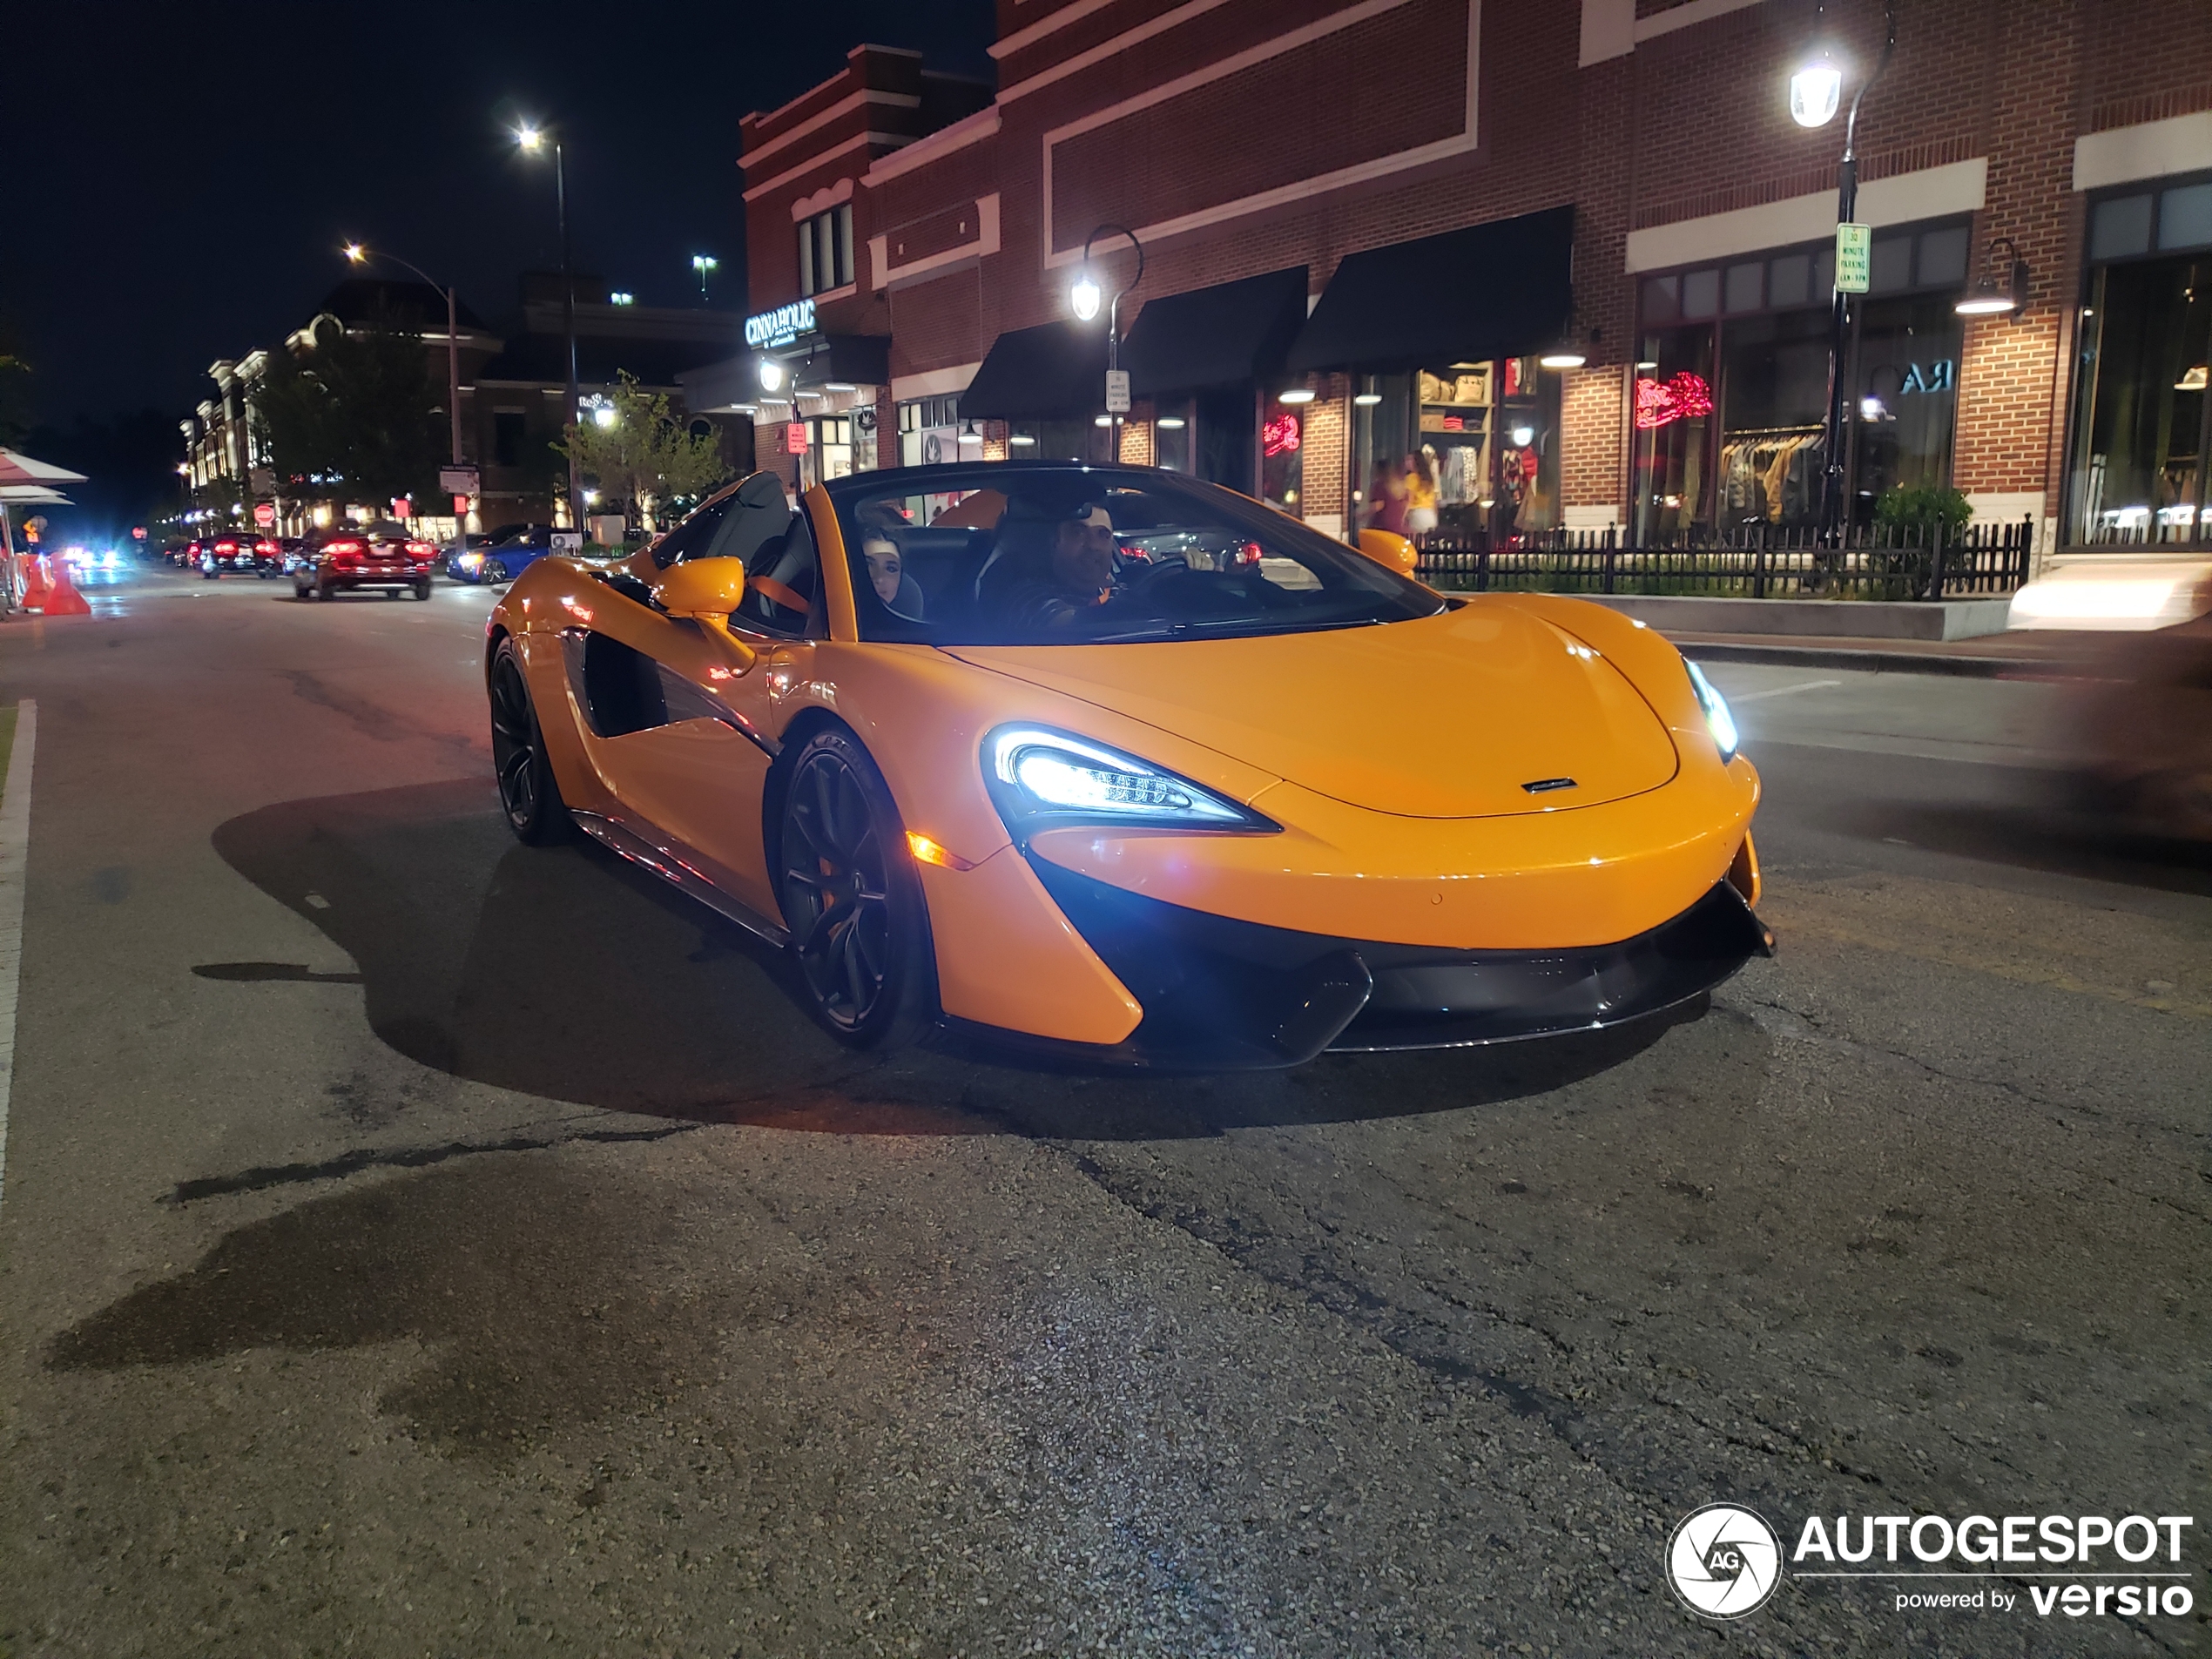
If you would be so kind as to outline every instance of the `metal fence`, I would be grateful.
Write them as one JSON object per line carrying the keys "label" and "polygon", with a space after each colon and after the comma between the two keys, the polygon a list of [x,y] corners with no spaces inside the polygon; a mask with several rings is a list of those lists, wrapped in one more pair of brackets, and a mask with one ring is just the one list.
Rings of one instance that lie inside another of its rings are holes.
{"label": "metal fence", "polygon": [[1840,545],[1821,545],[1815,535],[1758,529],[1720,536],[1697,545],[1649,546],[1623,542],[1616,530],[1564,530],[1518,537],[1493,545],[1487,538],[1436,530],[1419,539],[1416,575],[1437,589],[1750,597],[1843,597],[1908,601],[2009,594],[2027,581],[2033,545],[2032,520],[1973,526],[1949,535],[1905,529],[1862,529],[1851,533]]}

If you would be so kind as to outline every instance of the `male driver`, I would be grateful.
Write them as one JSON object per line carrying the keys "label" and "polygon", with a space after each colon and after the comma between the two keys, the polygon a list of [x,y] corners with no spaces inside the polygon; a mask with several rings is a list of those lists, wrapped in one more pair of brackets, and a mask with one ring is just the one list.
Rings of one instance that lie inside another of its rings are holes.
{"label": "male driver", "polygon": [[1111,596],[1116,545],[1111,518],[1104,506],[1085,502],[1052,521],[1049,542],[1040,554],[1012,555],[1002,560],[1003,572],[986,586],[985,603],[994,622],[1010,631],[1022,634],[1069,630],[1097,614]]}

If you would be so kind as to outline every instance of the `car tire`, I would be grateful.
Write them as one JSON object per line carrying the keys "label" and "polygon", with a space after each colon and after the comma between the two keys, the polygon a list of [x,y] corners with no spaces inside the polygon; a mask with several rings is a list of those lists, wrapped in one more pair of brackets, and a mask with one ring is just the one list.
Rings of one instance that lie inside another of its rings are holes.
{"label": "car tire", "polygon": [[433,590],[430,579],[426,577],[418,582],[413,590],[416,600],[428,602],[431,597]]}
{"label": "car tire", "polygon": [[793,759],[784,791],[776,860],[778,894],[792,938],[791,953],[815,1015],[833,1036],[853,1047],[895,1046],[921,1035],[935,1016],[935,995],[926,904],[907,845],[904,826],[880,771],[859,740],[842,729],[817,732]]}
{"label": "car tire", "polygon": [[496,774],[503,812],[515,835],[527,845],[547,846],[566,840],[574,826],[548,759],[518,648],[510,638],[502,640],[494,656],[490,680],[492,742]]}
{"label": "car tire", "polygon": [[487,561],[482,568],[480,574],[482,581],[490,583],[498,583],[506,582],[509,579],[503,562],[495,559]]}

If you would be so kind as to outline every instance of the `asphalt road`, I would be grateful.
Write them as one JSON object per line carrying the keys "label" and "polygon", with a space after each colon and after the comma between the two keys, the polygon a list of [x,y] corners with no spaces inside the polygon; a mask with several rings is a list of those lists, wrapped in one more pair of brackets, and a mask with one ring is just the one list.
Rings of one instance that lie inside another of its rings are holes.
{"label": "asphalt road", "polygon": [[800,1018],[774,956],[591,847],[521,848],[496,815],[479,668],[484,593],[299,605],[280,584],[135,572],[97,593],[93,619],[0,625],[0,701],[37,704],[23,975],[0,1227],[0,1655],[1240,1655],[2185,1653],[2205,1641],[2209,1515],[2185,1535],[2186,1616],[2038,1616],[2015,1576],[2011,1610],[1897,1611],[1892,1581],[1792,1579],[1739,1623],[1701,1621],[1669,1588],[1664,1546],[1687,1511],[1730,1499],[1796,1530],[1811,1514],[2198,1514],[2206,1492],[2212,863],[2202,851],[2102,838],[2050,806],[2062,692],[2046,685],[1723,666],[1768,788],[1758,826],[1780,948],[1689,1016],[1609,1035],[1486,1052],[1331,1058],[1288,1075],[1157,1081],[1050,1075],[945,1053],[853,1057]]}

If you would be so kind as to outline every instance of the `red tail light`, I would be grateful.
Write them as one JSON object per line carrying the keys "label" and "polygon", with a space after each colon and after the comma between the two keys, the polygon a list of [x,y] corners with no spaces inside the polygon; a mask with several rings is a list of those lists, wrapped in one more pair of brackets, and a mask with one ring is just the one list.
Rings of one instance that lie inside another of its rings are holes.
{"label": "red tail light", "polygon": [[255,543],[254,551],[259,555],[274,557],[280,550],[280,545],[276,541],[265,539]]}
{"label": "red tail light", "polygon": [[363,543],[354,541],[341,541],[327,543],[326,550],[335,556],[357,556],[363,551]]}
{"label": "red tail light", "polygon": [[434,551],[432,545],[426,543],[411,541],[406,543],[406,550],[412,556],[417,558],[428,558]]}

